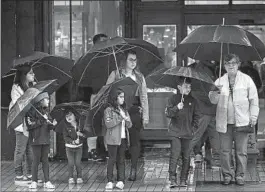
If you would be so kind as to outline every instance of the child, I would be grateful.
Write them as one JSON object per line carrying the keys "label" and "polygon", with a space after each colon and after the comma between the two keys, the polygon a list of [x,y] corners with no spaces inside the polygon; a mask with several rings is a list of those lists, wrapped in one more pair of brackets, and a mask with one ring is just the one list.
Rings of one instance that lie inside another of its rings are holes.
{"label": "child", "polygon": [[42,164],[42,167],[44,175],[44,181],[45,179],[44,187],[49,189],[53,189],[56,187],[49,181],[49,165],[48,158],[50,139],[50,131],[57,123],[55,119],[52,122],[49,112],[49,94],[45,92],[40,94],[34,99],[33,104],[35,108],[31,108],[31,109],[26,115],[26,124],[28,128],[29,132],[29,141],[32,147],[33,152],[32,175],[32,182],[29,186],[30,189],[36,189],[37,187],[38,166],[41,160]]}
{"label": "child", "polygon": [[63,131],[63,135],[65,143],[66,149],[66,153],[68,161],[68,166],[69,178],[68,183],[70,184],[74,184],[75,182],[73,177],[74,165],[76,168],[77,174],[77,178],[76,182],[79,184],[83,183],[82,174],[82,170],[81,161],[83,149],[83,141],[85,137],[86,136],[82,133],[83,129],[80,124],[80,118],[81,118],[77,111],[72,108],[70,110],[70,108],[65,111],[65,128]]}
{"label": "child", "polygon": [[177,187],[176,178],[176,171],[178,159],[182,153],[182,167],[180,175],[180,187],[187,187],[187,181],[190,163],[190,144],[193,134],[193,127],[197,126],[198,116],[198,111],[196,106],[195,101],[189,94],[191,90],[191,81],[189,78],[185,78],[181,77],[177,87],[179,91],[179,93],[173,95],[169,98],[167,107],[166,108],[166,116],[171,119],[169,126],[169,134],[171,141],[171,152],[169,166],[169,173],[170,187]]}
{"label": "child", "polygon": [[128,112],[125,110],[124,93],[121,89],[115,89],[110,95],[110,106],[105,109],[104,114],[103,122],[105,125],[104,127],[106,128],[105,139],[107,145],[109,157],[107,168],[107,176],[108,182],[105,189],[109,190],[113,190],[113,169],[115,162],[117,167],[117,181],[116,187],[120,189],[124,189],[125,173],[125,159],[126,141],[129,145],[129,135],[127,128],[130,128],[132,125]]}

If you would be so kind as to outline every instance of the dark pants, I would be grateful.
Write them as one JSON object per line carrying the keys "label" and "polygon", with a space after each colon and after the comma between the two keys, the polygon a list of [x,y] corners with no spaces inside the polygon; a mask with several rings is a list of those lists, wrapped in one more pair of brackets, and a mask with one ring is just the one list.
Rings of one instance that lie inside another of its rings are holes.
{"label": "dark pants", "polygon": [[100,157],[105,157],[107,152],[106,151],[105,145],[104,142],[104,136],[98,136],[97,139],[96,149],[97,153]]}
{"label": "dark pants", "polygon": [[16,144],[15,149],[14,156],[15,172],[16,176],[22,176],[23,174],[23,158],[25,154],[25,156],[27,172],[28,175],[31,175],[32,161],[32,148],[30,144],[29,145],[28,137],[27,137],[21,132],[15,131],[16,137]]}
{"label": "dark pants", "polygon": [[141,130],[137,129],[132,127],[132,128],[129,129],[130,145],[131,162],[131,167],[135,169],[137,169],[137,165],[138,159],[140,155],[141,147],[140,136]]}
{"label": "dark pants", "polygon": [[201,154],[201,148],[204,144],[208,137],[209,139],[212,150],[212,155],[210,155],[206,154],[207,157],[210,158],[214,157],[216,159],[220,158],[219,157],[219,152],[220,148],[219,137],[217,130],[216,132],[215,123],[215,118],[214,116],[206,115],[201,115],[199,121],[198,128],[195,132],[193,138],[191,142],[191,149],[193,149],[195,154],[195,155],[200,154]]}
{"label": "dark pants", "polygon": [[107,145],[109,157],[107,167],[107,176],[108,182],[113,182],[113,171],[115,163],[116,163],[117,173],[117,181],[125,181],[125,159],[126,141],[127,143],[126,139],[122,139],[121,144],[122,145]]}
{"label": "dark pants", "polygon": [[234,140],[235,148],[236,172],[235,174],[236,178],[244,178],[245,173],[247,165],[247,151],[248,137],[249,139],[248,133],[238,132],[235,131],[235,127],[232,125],[228,125],[227,128],[227,132],[225,133],[219,133],[220,137],[220,144],[221,148],[220,152],[221,166],[223,177],[227,177],[231,179],[233,175],[233,173],[231,167],[231,162],[232,150],[233,142]]}
{"label": "dark pants", "polygon": [[66,147],[66,153],[68,161],[68,168],[69,178],[73,178],[74,166],[76,167],[77,174],[77,178],[82,178],[82,169],[81,162],[83,147],[73,148]]}
{"label": "dark pants", "polygon": [[47,182],[49,181],[49,164],[48,160],[49,148],[50,150],[49,145],[32,145],[33,155],[32,172],[32,181],[33,181],[37,182],[38,178],[38,167],[40,163],[40,160],[42,163],[42,167],[44,175],[44,181]]}
{"label": "dark pants", "polygon": [[182,156],[182,166],[180,176],[180,180],[184,180],[186,181],[188,177],[189,168],[190,164],[190,146],[191,140],[182,138],[172,137],[171,140],[171,150],[169,166],[169,175],[170,179],[175,179],[176,177],[176,171],[178,160],[179,157]]}

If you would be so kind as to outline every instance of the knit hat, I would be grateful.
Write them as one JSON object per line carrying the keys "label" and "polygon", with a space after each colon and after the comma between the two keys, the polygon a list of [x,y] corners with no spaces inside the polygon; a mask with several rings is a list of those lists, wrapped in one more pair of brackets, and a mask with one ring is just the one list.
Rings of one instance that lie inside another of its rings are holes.
{"label": "knit hat", "polygon": [[37,103],[41,101],[41,100],[45,98],[49,98],[49,94],[47,92],[43,92],[39,94],[33,101],[33,103]]}

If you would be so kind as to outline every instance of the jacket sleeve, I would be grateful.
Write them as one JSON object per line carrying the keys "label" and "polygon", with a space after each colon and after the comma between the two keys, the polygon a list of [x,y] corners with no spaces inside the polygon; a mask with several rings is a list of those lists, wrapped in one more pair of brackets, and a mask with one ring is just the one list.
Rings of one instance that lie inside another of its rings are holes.
{"label": "jacket sleeve", "polygon": [[125,125],[127,128],[131,128],[132,126],[132,122],[130,116],[128,112],[126,112],[126,114],[129,118],[129,120],[125,121]]}
{"label": "jacket sleeve", "polygon": [[63,132],[63,136],[65,143],[69,144],[73,144],[73,140],[74,141],[69,135],[66,127],[64,127]]}
{"label": "jacket sleeve", "polygon": [[199,109],[198,103],[197,102],[199,101],[195,101],[193,113],[193,117],[192,124],[193,130],[196,130],[198,128],[200,116],[201,113]]}
{"label": "jacket sleeve", "polygon": [[122,122],[123,118],[119,115],[113,115],[113,112],[111,108],[109,107],[105,109],[104,114],[104,120],[106,128],[112,128],[118,125]]}
{"label": "jacket sleeve", "polygon": [[116,71],[112,71],[107,80],[106,85],[110,84],[114,82],[116,78]]}
{"label": "jacket sleeve", "polygon": [[20,87],[18,85],[14,84],[12,87],[11,94],[11,102],[9,108],[10,109],[22,95],[22,94],[19,90]]}
{"label": "jacket sleeve", "polygon": [[32,110],[28,112],[25,117],[26,126],[28,127],[28,130],[30,130],[38,128],[43,125],[48,123],[41,118],[44,118],[40,116],[35,113]]}
{"label": "jacket sleeve", "polygon": [[[213,104],[217,104],[219,102],[219,98],[220,94],[217,94],[216,91],[210,91],[209,94],[209,98],[211,103]],[[218,78],[215,82],[215,84],[216,86],[218,82],[219,84],[219,80]]]}
{"label": "jacket sleeve", "polygon": [[168,99],[168,103],[165,110],[165,113],[168,118],[176,118],[176,116],[179,110],[177,107],[177,104],[175,100],[175,95],[173,95]]}
{"label": "jacket sleeve", "polygon": [[149,107],[148,100],[147,87],[146,82],[144,77],[142,75],[142,83],[140,87],[140,100],[143,111],[143,120],[147,121],[148,123],[149,121]]}
{"label": "jacket sleeve", "polygon": [[259,113],[259,100],[258,96],[257,89],[252,79],[249,76],[248,81],[248,95],[250,110],[250,117],[251,119],[256,121],[258,117]]}

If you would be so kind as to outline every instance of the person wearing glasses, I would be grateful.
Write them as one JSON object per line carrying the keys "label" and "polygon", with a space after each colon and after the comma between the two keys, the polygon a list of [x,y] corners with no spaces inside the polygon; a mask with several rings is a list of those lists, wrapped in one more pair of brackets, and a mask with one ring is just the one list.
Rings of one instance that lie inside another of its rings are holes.
{"label": "person wearing glasses", "polygon": [[220,150],[221,168],[224,180],[223,184],[228,186],[231,182],[233,173],[231,167],[231,159],[233,140],[235,145],[235,158],[236,162],[235,175],[236,185],[244,185],[244,177],[247,165],[247,150],[249,127],[254,127],[256,124],[259,112],[259,101],[257,89],[251,77],[238,70],[240,66],[240,61],[238,56],[234,54],[229,54],[224,57],[224,65],[226,72],[223,76],[216,80],[215,85],[220,89],[217,91],[209,91],[209,99],[213,104],[217,104],[216,117],[216,128],[219,133],[220,143]]}
{"label": "person wearing glasses", "polygon": [[137,63],[138,62],[136,52],[132,50],[129,50],[124,52],[124,59],[121,63],[119,70],[112,71],[109,76],[106,84],[109,84],[117,80],[122,78],[129,77],[133,80],[138,83],[139,87],[138,91],[135,96],[133,102],[132,100],[133,105],[128,111],[132,121],[132,127],[129,131],[129,135],[131,143],[130,142],[131,164],[131,168],[129,180],[134,182],[136,179],[137,162],[140,155],[141,146],[140,139],[140,135],[143,127],[147,125],[149,121],[149,109],[146,82],[144,76],[138,68]]}

